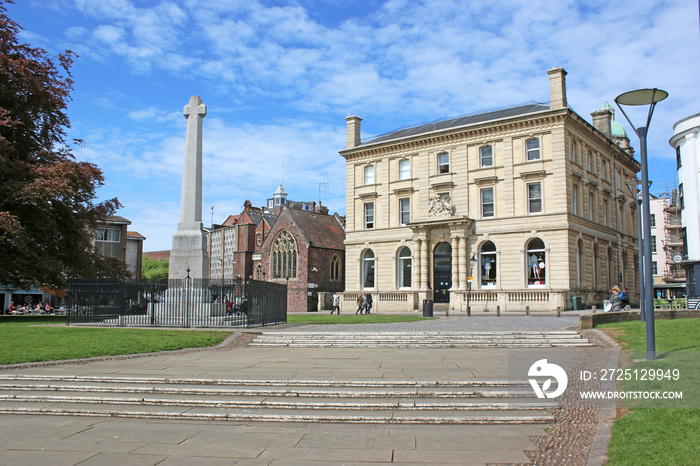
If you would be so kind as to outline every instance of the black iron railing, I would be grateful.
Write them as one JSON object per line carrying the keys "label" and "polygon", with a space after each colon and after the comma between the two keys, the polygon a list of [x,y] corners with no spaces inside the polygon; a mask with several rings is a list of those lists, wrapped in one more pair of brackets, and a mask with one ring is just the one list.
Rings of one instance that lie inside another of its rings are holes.
{"label": "black iron railing", "polygon": [[287,294],[286,285],[250,280],[246,282],[239,280],[199,280],[187,278],[182,280],[150,280],[117,282],[104,280],[71,280],[68,287],[67,306],[67,325],[85,324],[111,326],[200,327],[224,327],[233,326],[244,327],[261,326],[286,322]]}

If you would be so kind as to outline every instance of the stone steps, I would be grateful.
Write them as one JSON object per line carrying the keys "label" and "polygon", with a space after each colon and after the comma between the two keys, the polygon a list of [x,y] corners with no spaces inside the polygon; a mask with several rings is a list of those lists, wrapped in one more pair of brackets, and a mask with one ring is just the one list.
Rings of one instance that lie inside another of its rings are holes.
{"label": "stone steps", "polygon": [[0,414],[99,416],[157,419],[210,420],[277,422],[321,422],[409,424],[504,424],[547,423],[553,421],[551,411],[557,407],[551,401],[535,399],[527,381],[391,381],[381,380],[357,381],[293,381],[271,380],[182,379],[123,377],[36,376],[2,374],[0,378]]}
{"label": "stone steps", "polygon": [[265,332],[255,338],[250,344],[251,346],[274,347],[330,347],[353,348],[359,347],[378,348],[537,348],[568,347],[586,347],[592,345],[587,339],[574,331],[495,331],[493,332],[292,332]]}

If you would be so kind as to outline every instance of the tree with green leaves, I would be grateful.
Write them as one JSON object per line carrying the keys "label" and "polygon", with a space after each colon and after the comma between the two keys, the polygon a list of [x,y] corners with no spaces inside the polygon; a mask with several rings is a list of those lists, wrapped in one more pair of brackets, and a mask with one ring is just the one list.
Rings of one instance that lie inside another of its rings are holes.
{"label": "tree with green leaves", "polygon": [[150,258],[144,255],[142,262],[142,279],[155,279],[166,280],[168,279],[169,265],[169,261],[165,259],[158,260]]}
{"label": "tree with green leaves", "polygon": [[20,43],[17,36],[21,27],[7,16],[4,0],[0,0],[0,284],[15,287],[40,286],[61,287],[71,277],[123,276],[123,269],[115,259],[104,258],[95,251],[92,240],[95,229],[121,206],[117,199],[96,203],[96,189],[104,183],[102,172],[96,165],[76,160],[66,139],[70,123],[66,110],[73,84],[70,68],[75,55],[69,50],[53,58],[45,50]]}

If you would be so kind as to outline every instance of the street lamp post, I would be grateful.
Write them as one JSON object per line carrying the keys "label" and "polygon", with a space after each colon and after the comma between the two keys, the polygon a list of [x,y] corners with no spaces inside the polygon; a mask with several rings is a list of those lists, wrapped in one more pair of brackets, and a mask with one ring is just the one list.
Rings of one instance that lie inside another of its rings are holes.
{"label": "street lamp post", "polygon": [[[641,182],[637,179],[626,182],[628,189],[634,198],[637,206],[638,240],[638,260],[640,304],[640,319],[642,322],[646,322],[645,303],[645,291],[644,256],[643,226],[642,215],[642,191],[638,187]],[[652,182],[647,183],[651,186]]]}
{"label": "street lamp post", "polygon": [[467,296],[467,315],[471,317],[470,301],[472,285],[473,276],[472,275],[473,271],[473,267],[477,260],[473,254],[469,260],[470,264],[469,274],[467,282],[468,289]]}
{"label": "street lamp post", "polygon": [[[668,96],[668,92],[654,88],[652,89],[641,89],[624,93],[615,98],[615,102],[639,138],[640,142],[641,183],[642,193],[643,248],[644,258],[643,264],[644,272],[644,310],[646,318],[646,351],[648,360],[656,360],[655,349],[655,335],[653,305],[653,278],[651,266],[652,259],[651,250],[650,203],[647,152],[647,139],[648,129],[656,103],[660,102]],[[649,109],[645,126],[636,128],[624,110],[622,106],[645,106],[649,105]]]}

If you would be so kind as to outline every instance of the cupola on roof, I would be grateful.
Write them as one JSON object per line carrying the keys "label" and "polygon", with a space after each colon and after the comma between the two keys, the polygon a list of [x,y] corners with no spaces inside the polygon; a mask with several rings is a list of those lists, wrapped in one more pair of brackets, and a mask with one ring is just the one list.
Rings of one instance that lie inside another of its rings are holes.
{"label": "cupola on roof", "polygon": [[614,110],[609,102],[605,102],[601,109],[603,110],[608,109],[613,110],[613,118],[611,121],[611,132],[612,136],[619,137],[627,137],[626,131],[622,125],[614,119]]}

